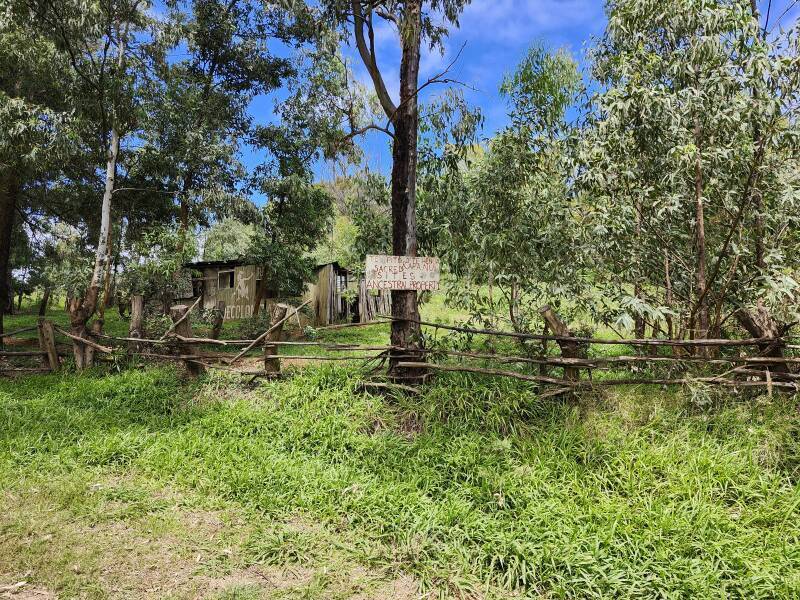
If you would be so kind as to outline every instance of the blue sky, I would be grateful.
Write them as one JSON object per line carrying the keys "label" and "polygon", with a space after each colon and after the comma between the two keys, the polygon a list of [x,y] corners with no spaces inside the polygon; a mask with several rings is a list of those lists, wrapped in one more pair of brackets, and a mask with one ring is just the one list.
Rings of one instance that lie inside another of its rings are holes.
{"label": "blue sky", "polygon": [[[424,53],[421,62],[420,83],[442,71],[463,45],[459,60],[448,74],[475,89],[464,89],[466,98],[481,109],[485,118],[484,136],[488,137],[506,124],[506,104],[497,91],[503,76],[513,70],[533,43],[540,42],[553,49],[564,48],[572,54],[581,66],[585,67],[585,53],[593,38],[602,35],[606,22],[603,0],[472,0],[461,15],[460,28],[451,30],[443,56],[437,51]],[[389,24],[381,24],[376,33],[378,60],[390,93],[397,99],[399,56],[397,34]],[[391,154],[388,141],[383,134],[372,134],[362,143],[370,168],[384,172],[391,168]],[[800,3],[793,0],[772,0],[771,23],[788,7],[792,8],[781,18],[781,24],[788,27],[800,14]],[[274,98],[256,98],[250,111],[257,122],[269,122],[273,117]],[[359,59],[349,50],[357,77],[371,89],[371,83]],[[319,164],[315,170],[318,179],[330,178],[331,170],[327,165]],[[249,167],[258,164],[260,157],[247,150],[242,158]],[[443,86],[431,86],[422,93],[422,101],[442,92]],[[769,0],[760,0],[762,15],[766,14]]]}

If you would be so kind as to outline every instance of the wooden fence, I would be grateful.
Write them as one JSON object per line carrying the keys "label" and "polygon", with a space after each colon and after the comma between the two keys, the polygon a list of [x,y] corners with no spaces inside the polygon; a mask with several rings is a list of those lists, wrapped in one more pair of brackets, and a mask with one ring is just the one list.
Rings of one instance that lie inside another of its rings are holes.
{"label": "wooden fence", "polygon": [[[271,327],[256,339],[220,340],[193,336],[190,318],[191,307],[177,306],[172,311],[173,325],[161,338],[155,339],[101,335],[92,340],[79,338],[43,319],[37,326],[3,335],[7,338],[37,330],[39,346],[34,350],[0,352],[0,372],[21,373],[54,371],[59,368],[59,352],[55,337],[60,335],[70,342],[89,345],[102,355],[126,355],[150,359],[182,362],[191,375],[199,375],[207,369],[231,370],[257,378],[278,376],[285,361],[359,361],[373,373],[379,372],[390,355],[398,361],[398,366],[414,374],[403,377],[389,376],[389,383],[403,385],[403,378],[424,382],[438,372],[461,372],[516,379],[536,384],[543,396],[551,396],[588,388],[624,385],[678,385],[701,384],[740,388],[767,387],[770,392],[774,389],[800,391],[800,357],[783,354],[800,349],[781,338],[671,340],[667,339],[611,339],[576,337],[553,321],[553,335],[520,333],[464,327],[424,321],[417,322],[426,328],[494,338],[512,338],[519,342],[516,353],[457,350],[439,345],[427,348],[403,348],[386,345],[340,344],[306,340],[292,341],[280,340],[282,327],[302,306],[295,308],[279,305],[273,309]],[[640,351],[633,354],[589,356],[594,345],[626,346]],[[630,376],[643,368],[650,370],[670,365],[678,367],[680,374]],[[40,360],[40,366],[14,366],[14,359]],[[290,353],[293,348],[319,349],[317,354]],[[554,342],[555,355],[548,350],[548,342]],[[251,360],[242,367],[242,361],[248,356]],[[698,366],[706,372],[697,374]]]}
{"label": "wooden fence", "polygon": [[[12,346],[5,346],[0,352],[0,373],[42,373],[58,371],[60,364],[59,356],[63,356],[56,347],[55,332],[53,324],[43,319],[36,325],[0,335],[3,341],[15,339],[20,335],[37,332],[37,339],[21,340],[21,342]],[[28,348],[32,346],[37,349],[19,349],[11,350],[7,348]],[[31,365],[31,360],[39,365],[35,366]]]}
{"label": "wooden fence", "polygon": [[[414,321],[421,326],[472,335],[516,339],[525,351],[524,355],[470,352],[447,349],[421,351],[430,355],[426,361],[400,361],[397,367],[430,371],[464,372],[511,378],[532,382],[540,386],[554,386],[545,395],[554,395],[587,388],[628,385],[679,385],[702,384],[741,388],[754,387],[800,391],[799,357],[786,357],[783,353],[800,347],[788,344],[786,338],[708,339],[683,340],[667,339],[606,339],[574,336],[549,308],[541,311],[553,335],[521,333],[455,326],[425,321]],[[688,372],[680,377],[626,377],[597,378],[593,376],[596,372],[657,366],[666,364],[679,365]],[[626,346],[641,350],[642,354],[589,357],[593,345]],[[466,364],[470,359],[498,365],[537,365],[540,373],[533,374],[512,370]],[[699,376],[688,373],[689,367],[703,366],[724,368],[721,372]],[[560,356],[547,353],[547,342],[556,342]],[[525,343],[533,341],[542,342],[537,353]],[[652,353],[664,348],[672,350],[671,356]],[[549,372],[551,368],[561,371],[561,377],[554,377]],[[736,355],[724,354],[736,350]],[[460,361],[453,365],[453,357]]]}

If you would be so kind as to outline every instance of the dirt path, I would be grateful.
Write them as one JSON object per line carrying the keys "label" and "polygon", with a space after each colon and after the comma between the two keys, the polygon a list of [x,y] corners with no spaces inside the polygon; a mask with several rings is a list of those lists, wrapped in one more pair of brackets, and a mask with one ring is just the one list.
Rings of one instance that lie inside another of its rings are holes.
{"label": "dirt path", "polygon": [[418,586],[411,577],[367,569],[341,548],[348,546],[321,526],[298,519],[288,522],[266,524],[234,506],[208,507],[191,497],[169,490],[152,489],[138,480],[108,477],[70,491],[68,502],[57,486],[41,485],[22,490],[4,491],[0,497],[0,599],[22,600],[68,598],[178,598],[182,599],[331,598],[366,600],[416,598]]}

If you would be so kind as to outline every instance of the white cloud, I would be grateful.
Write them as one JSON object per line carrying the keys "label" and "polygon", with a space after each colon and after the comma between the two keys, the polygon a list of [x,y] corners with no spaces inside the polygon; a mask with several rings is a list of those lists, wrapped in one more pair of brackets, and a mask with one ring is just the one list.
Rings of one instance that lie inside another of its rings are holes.
{"label": "white cloud", "polygon": [[603,3],[598,0],[474,0],[465,9],[460,21],[460,35],[468,38],[508,45],[515,45],[528,42],[532,39],[545,34],[577,28],[586,29],[588,24],[597,23],[598,30],[602,28],[605,21],[603,13]]}
{"label": "white cloud", "polygon": [[436,74],[442,71],[448,62],[452,59],[442,55],[442,53],[437,49],[432,50],[424,49],[422,50],[420,64],[420,72],[421,76],[426,77]]}

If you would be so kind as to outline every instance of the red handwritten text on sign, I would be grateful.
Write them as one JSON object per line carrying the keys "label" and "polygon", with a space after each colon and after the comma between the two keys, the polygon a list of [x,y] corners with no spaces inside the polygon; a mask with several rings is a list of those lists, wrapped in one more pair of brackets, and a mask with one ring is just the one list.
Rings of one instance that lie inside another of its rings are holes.
{"label": "red handwritten text on sign", "polygon": [[415,290],[420,291],[435,290],[439,289],[440,269],[439,259],[432,257],[421,257],[374,255],[368,255],[366,261],[366,285],[368,289],[387,290]]}

